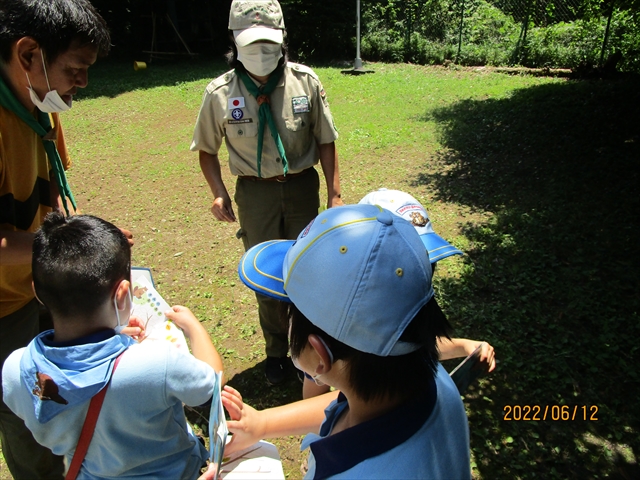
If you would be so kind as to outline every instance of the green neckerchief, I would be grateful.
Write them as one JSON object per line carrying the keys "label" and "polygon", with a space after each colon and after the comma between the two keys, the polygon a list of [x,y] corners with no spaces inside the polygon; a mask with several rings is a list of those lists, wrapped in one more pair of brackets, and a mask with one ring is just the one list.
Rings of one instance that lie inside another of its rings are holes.
{"label": "green neckerchief", "polygon": [[69,198],[75,211],[77,207],[76,203],[66,178],[63,166],[54,140],[44,138],[51,129],[51,125],[49,114],[37,110],[37,120],[17,99],[10,90],[1,75],[0,78],[0,105],[1,105],[14,113],[41,137],[45,151],[49,159],[62,201],[67,215],[69,214],[66,198]]}
{"label": "green neckerchief", "polygon": [[266,85],[260,88],[256,85],[246,72],[237,68],[235,70],[236,74],[241,80],[251,95],[257,100],[259,107],[258,140],[257,149],[257,165],[258,177],[261,177],[261,161],[263,145],[264,128],[265,122],[268,123],[271,135],[275,142],[279,154],[282,160],[284,175],[288,174],[288,163],[284,149],[275,122],[271,113],[269,95],[274,91],[284,72],[284,67],[279,67],[270,75]]}

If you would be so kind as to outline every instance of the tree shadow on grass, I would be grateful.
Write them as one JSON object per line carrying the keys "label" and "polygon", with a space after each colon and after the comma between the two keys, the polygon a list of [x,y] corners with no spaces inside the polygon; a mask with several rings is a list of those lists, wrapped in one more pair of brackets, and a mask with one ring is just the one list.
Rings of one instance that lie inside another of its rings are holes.
{"label": "tree shadow on grass", "polygon": [[146,68],[135,70],[133,61],[125,61],[121,59],[100,59],[89,70],[89,82],[86,88],[79,90],[76,98],[81,100],[102,97],[114,97],[127,92],[148,89],[163,86],[172,86],[182,83],[203,80],[211,80],[230,69],[221,56],[215,58],[199,57],[195,59],[155,60],[150,63],[146,63]]}
{"label": "tree shadow on grass", "polygon": [[242,393],[244,402],[259,410],[279,406],[297,401],[302,399],[302,385],[293,372],[289,376],[285,382],[275,387],[268,385],[265,376],[265,368],[266,360],[257,364],[236,374],[229,380],[228,384]]}
{"label": "tree shadow on grass", "polygon": [[471,440],[477,471],[483,478],[640,478],[640,375],[636,366],[640,355],[639,235],[640,207],[640,78],[629,77],[610,81],[568,82],[541,85],[515,91],[509,98],[464,101],[428,112],[424,119],[438,123],[445,151],[437,159],[438,173],[422,173],[413,185],[429,185],[440,199],[493,213],[487,222],[464,225],[464,233],[472,243],[460,279],[440,279],[437,292],[459,335],[485,339],[495,345],[500,362],[497,371],[467,393]]}

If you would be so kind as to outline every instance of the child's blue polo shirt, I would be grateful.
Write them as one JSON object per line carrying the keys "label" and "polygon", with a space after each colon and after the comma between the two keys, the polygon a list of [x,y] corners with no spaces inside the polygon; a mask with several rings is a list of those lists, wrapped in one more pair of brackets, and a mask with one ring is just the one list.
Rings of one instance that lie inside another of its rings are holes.
{"label": "child's blue polo shirt", "polygon": [[471,479],[468,424],[464,407],[457,389],[444,368],[439,364],[437,377],[426,394],[382,416],[330,436],[336,421],[347,406],[346,398],[341,394],[326,410],[326,417],[318,434],[308,434],[303,441],[301,449],[311,448],[306,479],[331,478],[351,479],[355,478],[452,479]]}

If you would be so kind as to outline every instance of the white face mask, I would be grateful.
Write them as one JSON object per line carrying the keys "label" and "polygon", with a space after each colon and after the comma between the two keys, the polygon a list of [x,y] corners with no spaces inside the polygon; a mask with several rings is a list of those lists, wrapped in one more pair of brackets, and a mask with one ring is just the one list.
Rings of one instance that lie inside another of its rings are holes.
{"label": "white face mask", "polygon": [[[319,336],[317,337],[324,346],[329,356],[330,362],[332,365],[334,361],[333,355],[330,349],[322,338]],[[304,372],[303,368],[299,365],[298,359],[291,355],[291,359],[294,367],[303,372]],[[319,380],[319,374],[312,377],[315,383],[319,386],[326,385]]]}
{"label": "white face mask", "polygon": [[41,57],[46,80],[49,91],[45,96],[44,100],[41,100],[35,91],[32,87],[28,73],[26,74],[29,85],[28,89],[30,94],[31,99],[34,104],[40,111],[49,113],[66,111],[71,108],[72,100],[68,103],[63,100],[56,90],[51,90],[43,56],[41,49]]}
{"label": "white face mask", "polygon": [[257,76],[265,76],[270,74],[277,68],[279,60],[283,57],[281,44],[263,43],[253,43],[243,47],[237,46],[238,54],[237,60],[241,62],[247,71]]}
{"label": "white face mask", "polygon": [[132,297],[131,288],[128,289],[129,309],[129,313],[125,325],[121,324],[121,323],[117,301],[117,294],[115,295],[113,300],[116,314],[117,321],[117,325],[115,329],[116,334],[120,334],[122,331],[128,324],[132,306]]}

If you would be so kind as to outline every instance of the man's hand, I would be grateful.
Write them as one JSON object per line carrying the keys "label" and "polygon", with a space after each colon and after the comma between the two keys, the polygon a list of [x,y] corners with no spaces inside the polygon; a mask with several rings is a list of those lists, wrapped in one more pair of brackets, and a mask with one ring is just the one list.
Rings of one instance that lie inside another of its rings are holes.
{"label": "man's hand", "polygon": [[340,195],[336,194],[337,195],[330,196],[327,201],[327,209],[334,207],[341,206],[345,205]]}
{"label": "man's hand", "polygon": [[199,155],[200,167],[214,197],[214,201],[211,210],[212,213],[217,220],[231,223],[237,221],[233,209],[231,199],[222,179],[219,159],[217,155],[207,153],[203,151],[199,151]]}
{"label": "man's hand", "polygon": [[237,221],[233,210],[231,199],[228,197],[216,197],[211,208],[211,212],[217,220],[231,223]]}

